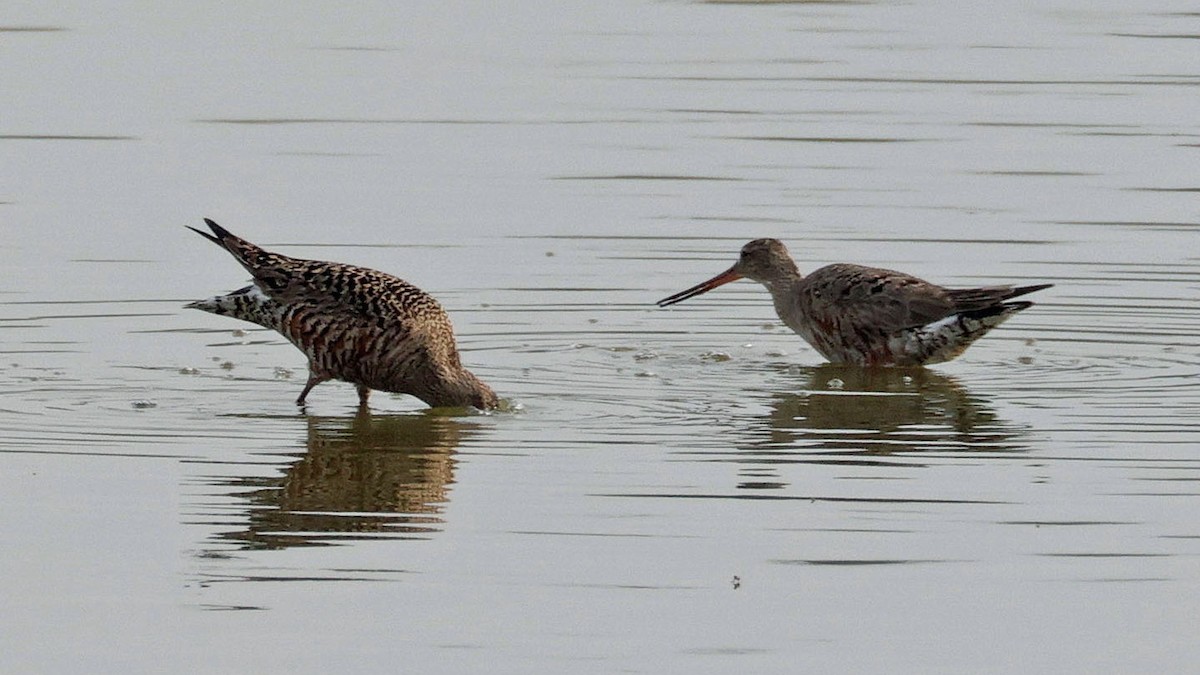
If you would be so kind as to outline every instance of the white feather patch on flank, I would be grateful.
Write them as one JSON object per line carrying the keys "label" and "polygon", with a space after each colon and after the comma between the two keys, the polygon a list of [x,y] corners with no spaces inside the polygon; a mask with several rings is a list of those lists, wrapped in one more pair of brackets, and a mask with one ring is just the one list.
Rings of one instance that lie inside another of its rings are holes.
{"label": "white feather patch on flank", "polygon": [[244,289],[241,289],[247,297],[253,300],[258,304],[262,304],[270,300],[270,299],[261,289],[257,284],[253,284]]}
{"label": "white feather patch on flank", "polygon": [[940,337],[948,337],[962,333],[961,327],[958,323],[960,314],[953,314],[946,317],[917,328],[903,331],[889,339],[889,347],[895,353],[914,354],[919,352],[925,344],[931,340]]}
{"label": "white feather patch on flank", "polygon": [[190,303],[186,307],[241,319],[269,327],[274,327],[271,323],[282,308],[273,301],[256,285],[252,284],[225,295],[216,296]]}
{"label": "white feather patch on flank", "polygon": [[920,329],[920,331],[931,335],[935,335],[949,328],[958,322],[960,318],[960,314],[953,314],[940,320],[927,324]]}
{"label": "white feather patch on flank", "polygon": [[[971,340],[966,337],[975,329],[969,324],[973,322],[960,314],[953,314],[917,328],[906,330],[891,336],[888,340],[888,348],[894,354],[906,357],[920,363],[935,364],[951,359]],[[897,358],[903,362],[904,358]]]}
{"label": "white feather patch on flank", "polygon": [[198,309],[203,311],[214,312],[218,307],[221,296],[214,296],[208,298],[191,302],[184,305],[185,308]]}

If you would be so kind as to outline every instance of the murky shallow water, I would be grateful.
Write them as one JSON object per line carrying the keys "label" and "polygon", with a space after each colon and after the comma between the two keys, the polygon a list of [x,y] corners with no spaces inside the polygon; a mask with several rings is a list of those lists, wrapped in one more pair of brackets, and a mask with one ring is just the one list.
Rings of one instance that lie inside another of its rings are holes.
{"label": "murky shallow water", "polygon": [[[1188,670],[1200,651],[1194,636],[1200,569],[1200,387],[1196,189],[1195,15],[1174,6],[1064,5],[984,14],[954,4],[620,2],[584,7],[557,3],[204,9],[181,5],[147,13],[36,6],[0,11],[0,48],[5,66],[0,315],[0,460],[4,670],[182,669],[220,672],[393,671],[398,663],[446,672],[791,672],[795,670],[980,671]],[[291,404],[303,381],[303,359],[278,336],[180,307],[183,302],[237,287],[245,274],[184,227],[204,216],[285,253],[359,263],[398,273],[440,297],[455,319],[468,365],[521,407],[518,412],[454,417],[426,413],[414,400],[378,394],[370,417],[356,416],[352,387],[323,384],[302,413]],[[803,269],[843,260],[903,269],[946,284],[1054,281],[1036,304],[950,364],[918,372],[870,373],[828,366],[774,319],[765,291],[743,281],[666,312],[652,302],[726,268],[744,240],[765,235],[787,240]]]}

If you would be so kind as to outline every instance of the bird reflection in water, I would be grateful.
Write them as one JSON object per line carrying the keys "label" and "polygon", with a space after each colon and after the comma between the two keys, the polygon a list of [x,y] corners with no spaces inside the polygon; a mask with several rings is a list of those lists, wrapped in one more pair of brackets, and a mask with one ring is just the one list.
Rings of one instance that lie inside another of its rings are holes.
{"label": "bird reflection in water", "polygon": [[466,420],[427,413],[419,415],[373,416],[364,408],[354,417],[307,417],[307,452],[284,468],[283,475],[261,478],[239,478],[224,484],[248,504],[248,528],[222,534],[222,538],[239,542],[246,548],[263,549],[326,544],[352,539],[377,538],[427,538],[441,528],[441,513],[453,481],[456,446],[479,430]]}
{"label": "bird reflection in water", "polygon": [[924,368],[867,368],[829,364],[805,369],[805,385],[802,393],[780,393],[773,395],[769,423],[757,435],[755,446],[788,446],[796,450],[838,454],[875,455],[906,452],[1009,452],[1024,449],[1020,439],[1028,430],[1001,420],[985,400],[970,393],[955,379]]}

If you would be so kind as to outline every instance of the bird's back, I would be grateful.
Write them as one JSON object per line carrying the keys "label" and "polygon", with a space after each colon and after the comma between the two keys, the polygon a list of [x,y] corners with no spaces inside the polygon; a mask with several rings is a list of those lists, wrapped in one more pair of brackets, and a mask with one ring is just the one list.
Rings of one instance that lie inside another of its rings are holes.
{"label": "bird's back", "polygon": [[291,285],[272,296],[291,309],[283,333],[310,358],[316,367],[370,388],[391,391],[404,391],[404,383],[424,377],[434,377],[435,373],[423,374],[426,369],[461,369],[451,322],[440,304],[430,295],[392,275],[362,267],[318,261],[296,260]]}
{"label": "bird's back", "polygon": [[962,289],[948,289],[908,274],[887,269],[848,264],[836,264],[820,268],[797,282],[792,307],[779,309],[786,322],[831,362],[870,365],[922,365],[950,360],[987,332],[1017,312],[1031,306],[1029,302],[1005,302],[1012,298],[1045,288],[1049,285],[1019,287],[1003,286]]}

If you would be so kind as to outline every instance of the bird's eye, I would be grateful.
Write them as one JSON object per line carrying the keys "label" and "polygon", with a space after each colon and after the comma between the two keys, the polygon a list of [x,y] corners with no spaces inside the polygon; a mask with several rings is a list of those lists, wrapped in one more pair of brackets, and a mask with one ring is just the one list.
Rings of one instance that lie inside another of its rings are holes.
{"label": "bird's eye", "polygon": [[284,289],[287,285],[286,280],[281,278],[271,278],[266,280],[267,285],[273,290],[277,290],[276,291]]}

